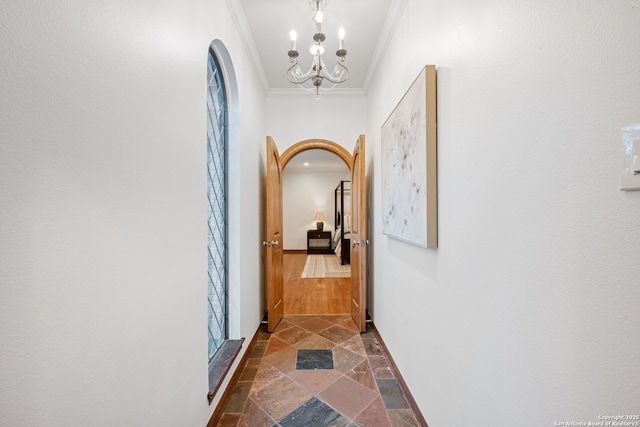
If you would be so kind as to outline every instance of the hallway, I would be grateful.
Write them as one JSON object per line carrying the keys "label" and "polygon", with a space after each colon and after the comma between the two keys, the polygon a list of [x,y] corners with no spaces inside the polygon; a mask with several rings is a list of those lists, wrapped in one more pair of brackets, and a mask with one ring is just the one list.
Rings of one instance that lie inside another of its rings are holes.
{"label": "hallway", "polygon": [[389,362],[389,358],[370,325],[366,333],[359,334],[353,320],[348,316],[333,315],[329,316],[285,316],[273,334],[261,330],[253,348],[249,348],[249,357],[218,425],[222,427],[251,426],[259,427],[338,426],[419,426],[403,394]]}

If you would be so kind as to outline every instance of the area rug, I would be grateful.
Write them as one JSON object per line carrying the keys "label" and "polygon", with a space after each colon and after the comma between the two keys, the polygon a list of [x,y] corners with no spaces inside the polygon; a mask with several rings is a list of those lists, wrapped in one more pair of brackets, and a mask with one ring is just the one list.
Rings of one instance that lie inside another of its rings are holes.
{"label": "area rug", "polygon": [[350,277],[351,274],[350,265],[341,265],[339,257],[335,255],[308,255],[306,261],[305,266],[302,273],[301,278],[343,278]]}

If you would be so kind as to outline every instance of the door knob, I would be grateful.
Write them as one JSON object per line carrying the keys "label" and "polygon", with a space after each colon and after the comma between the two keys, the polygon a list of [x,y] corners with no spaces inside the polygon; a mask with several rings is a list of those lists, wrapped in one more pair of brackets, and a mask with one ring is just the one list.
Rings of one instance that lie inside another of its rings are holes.
{"label": "door knob", "polygon": [[270,245],[273,246],[277,246],[275,247],[279,246],[279,241],[275,241],[275,239],[273,242],[272,240]]}
{"label": "door knob", "polygon": [[364,248],[365,247],[369,246],[369,240],[367,239],[363,240],[362,239],[361,244]]}
{"label": "door knob", "polygon": [[269,242],[263,241],[262,243],[264,247],[270,247],[272,244]]}
{"label": "door knob", "polygon": [[352,244],[352,245],[354,248],[358,247],[360,242],[357,240],[355,240]]}

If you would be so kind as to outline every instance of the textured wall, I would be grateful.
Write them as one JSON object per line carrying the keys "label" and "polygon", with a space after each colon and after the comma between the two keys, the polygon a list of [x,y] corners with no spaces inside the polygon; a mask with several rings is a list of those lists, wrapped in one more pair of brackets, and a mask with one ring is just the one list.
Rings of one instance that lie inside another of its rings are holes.
{"label": "textured wall", "polygon": [[9,0],[0,3],[0,206],[0,424],[27,426],[131,425],[204,426],[214,408],[207,403],[206,212],[206,61],[209,44],[218,37],[228,48],[236,70],[243,120],[235,123],[238,145],[235,157],[244,156],[242,171],[235,163],[234,188],[242,195],[231,200],[243,226],[233,253],[235,281],[244,287],[234,292],[233,334],[250,338],[261,319],[258,245],[259,213],[259,143],[264,137],[264,94],[223,1],[74,1],[46,2]]}
{"label": "textured wall", "polygon": [[[640,344],[636,338],[640,329],[640,264],[638,256],[640,193],[619,192],[621,127],[640,122],[640,2],[636,0],[553,2],[461,1],[447,2],[408,0],[384,59],[367,92],[369,166],[373,212],[373,275],[372,312],[376,323],[431,426],[549,426],[558,421],[597,421],[597,415],[637,412],[640,392]],[[426,63],[438,65],[439,249],[430,251],[381,235],[380,206],[380,126]]]}

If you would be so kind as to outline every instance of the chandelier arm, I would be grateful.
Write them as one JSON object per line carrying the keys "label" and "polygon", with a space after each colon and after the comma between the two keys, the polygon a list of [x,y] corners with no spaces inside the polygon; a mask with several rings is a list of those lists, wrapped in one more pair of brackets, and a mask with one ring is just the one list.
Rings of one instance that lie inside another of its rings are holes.
{"label": "chandelier arm", "polygon": [[323,65],[321,72],[321,76],[331,82],[335,84],[341,83],[345,82],[348,78],[349,73],[348,68],[339,62],[336,62],[336,69],[339,67],[343,69],[336,75],[332,72],[333,73],[328,73]]}
{"label": "chandelier arm", "polygon": [[293,70],[300,67],[296,61],[287,71],[286,73],[288,81],[292,83],[300,85],[312,79],[315,75],[310,72],[304,73],[306,74],[296,75]]}
{"label": "chandelier arm", "polygon": [[337,83],[331,83],[330,81],[331,85],[329,86],[322,86],[318,89],[323,92],[328,92],[335,88],[335,85],[336,87]]}
{"label": "chandelier arm", "polygon": [[316,89],[316,87],[314,86],[310,87],[306,87],[300,84],[297,85],[303,90],[307,92],[315,91]]}

